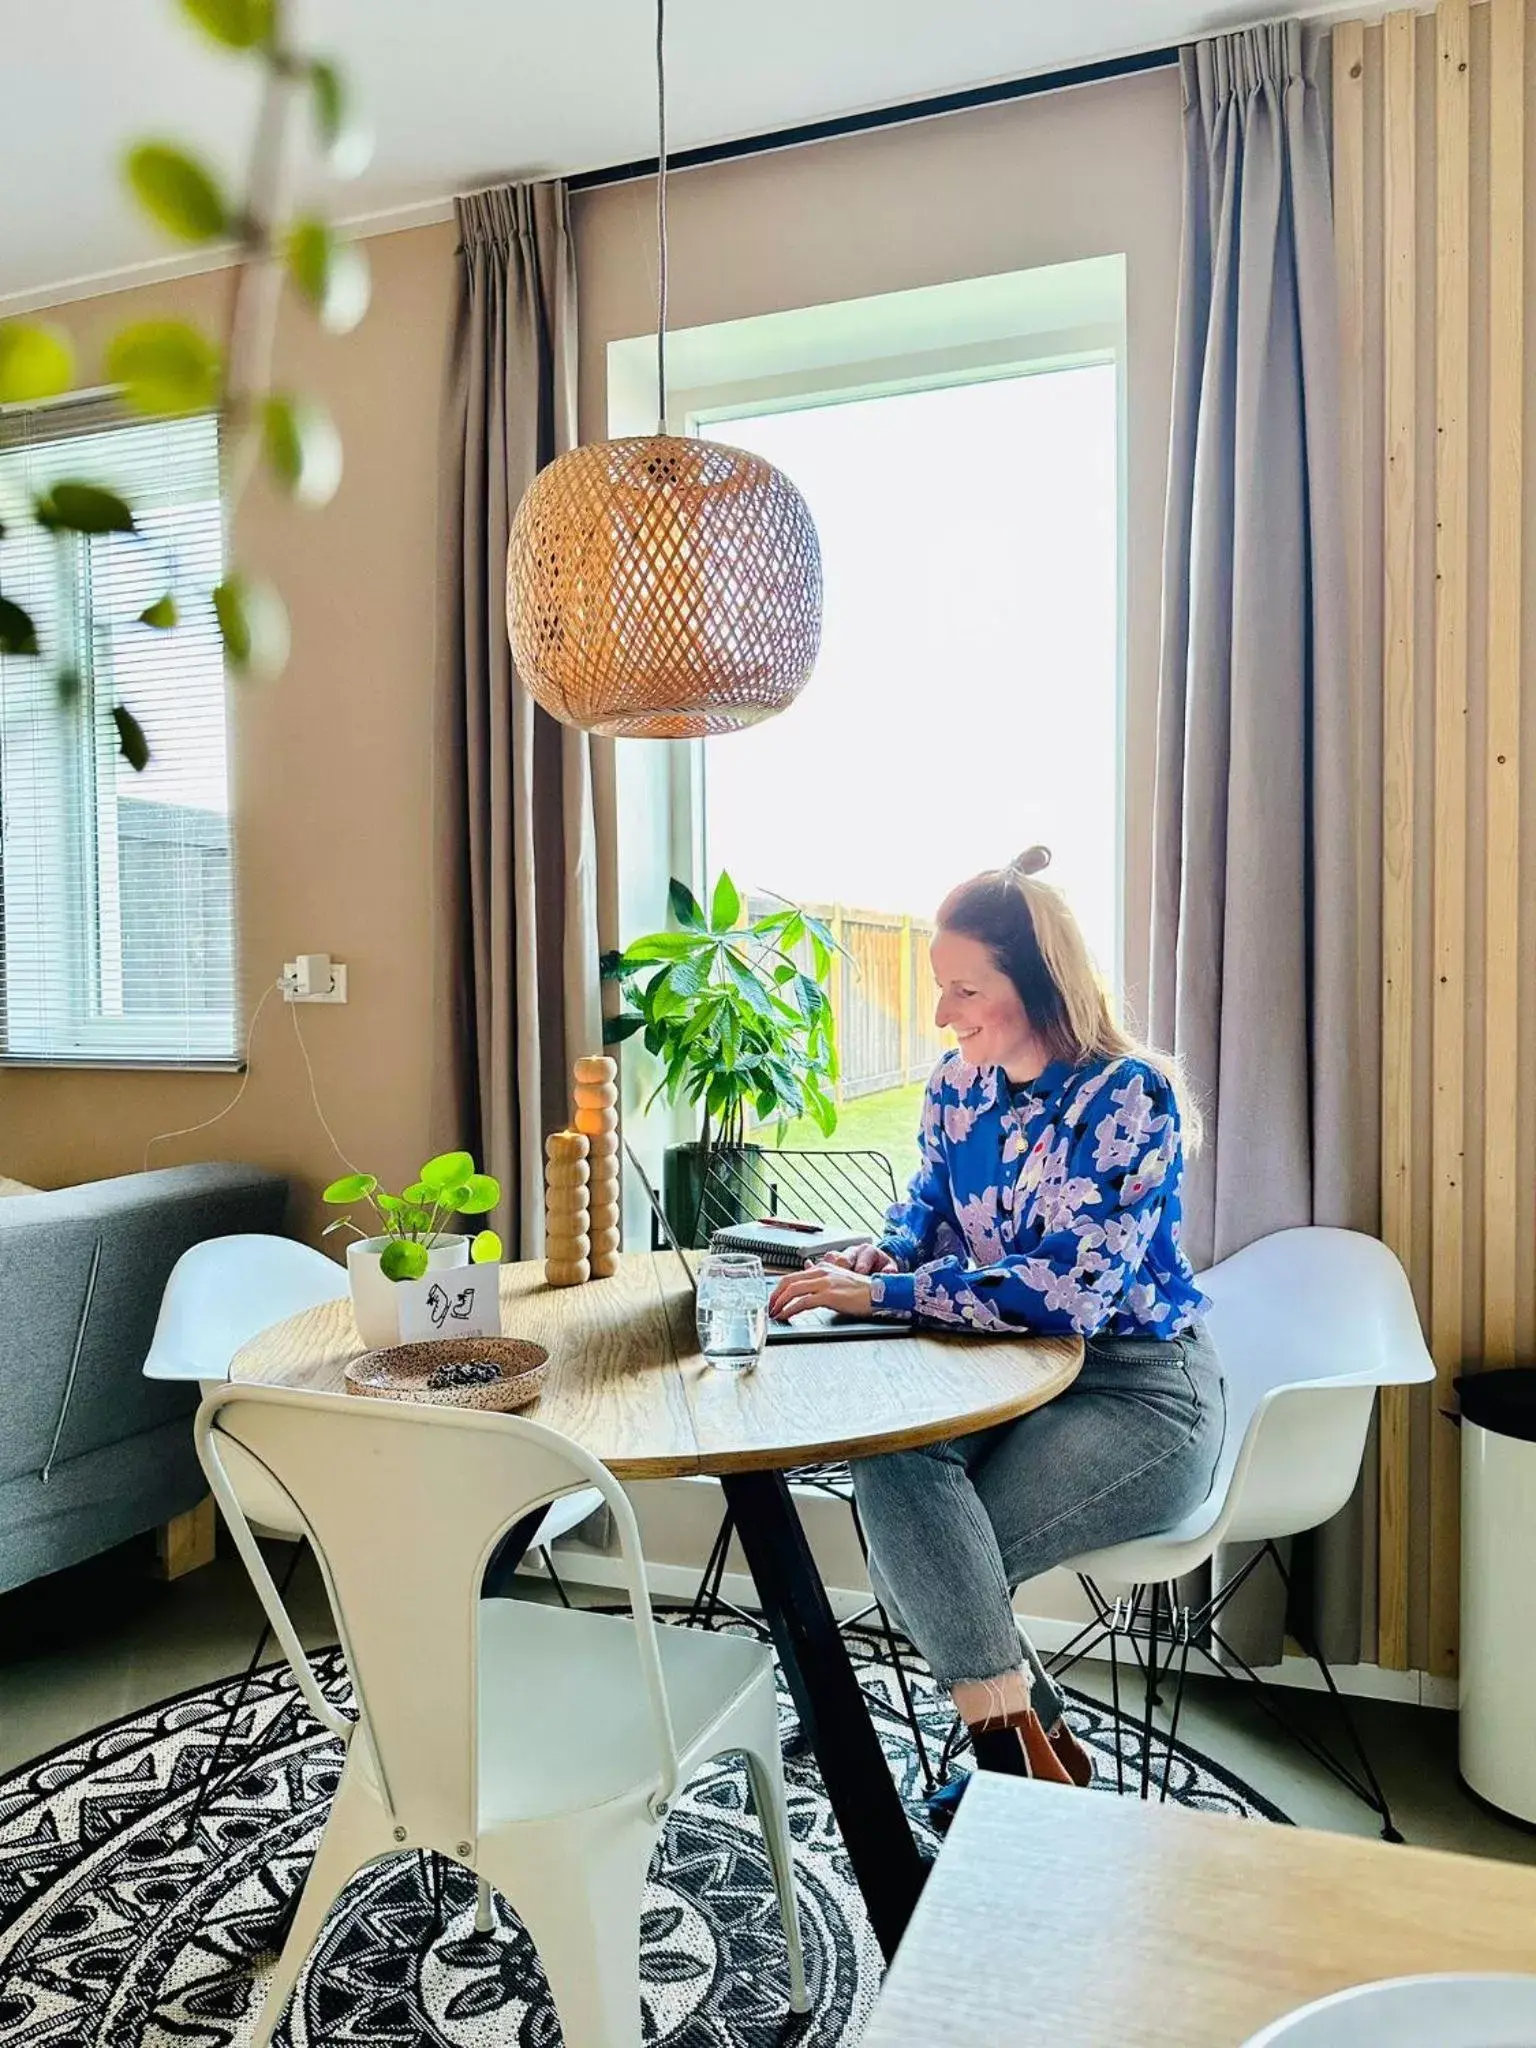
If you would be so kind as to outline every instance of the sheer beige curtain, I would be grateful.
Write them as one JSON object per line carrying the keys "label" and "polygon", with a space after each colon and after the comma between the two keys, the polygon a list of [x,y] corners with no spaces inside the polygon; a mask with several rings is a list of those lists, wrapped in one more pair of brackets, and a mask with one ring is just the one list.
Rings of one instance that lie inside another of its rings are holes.
{"label": "sheer beige curtain", "polygon": [[[1185,1236],[1197,1266],[1225,1257],[1263,1234],[1305,1223],[1376,1228],[1379,1162],[1376,988],[1379,819],[1369,804],[1379,746],[1350,677],[1340,414],[1340,352],[1327,115],[1328,37],[1290,22],[1213,38],[1184,49],[1185,205],[1166,541],[1155,821],[1151,1034],[1181,1057],[1207,1109],[1208,1143],[1190,1173]],[[1316,1614],[1328,1653],[1349,1659],[1371,1635],[1369,1518],[1360,1500],[1316,1539]],[[1250,1654],[1279,1653],[1278,1611],[1249,1640]]]}
{"label": "sheer beige curtain", "polygon": [[511,518],[532,476],[576,441],[576,279],[566,189],[556,182],[502,187],[455,201],[460,235],[455,326],[445,418],[436,838],[440,936],[438,989],[453,1012],[449,1071],[437,1077],[435,1124],[444,1142],[470,1147],[503,1184],[505,1202],[496,1220],[511,1255],[534,1256],[542,1249],[542,1151],[544,1136],[567,1121],[570,1061],[600,1046],[599,923],[611,870],[612,746],[552,721],[523,688],[509,655],[504,606],[505,561]]}

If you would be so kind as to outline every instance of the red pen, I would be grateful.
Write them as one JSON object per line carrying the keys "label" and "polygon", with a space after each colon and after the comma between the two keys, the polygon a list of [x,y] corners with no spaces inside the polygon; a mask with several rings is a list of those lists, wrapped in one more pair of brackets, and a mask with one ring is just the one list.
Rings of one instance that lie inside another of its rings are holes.
{"label": "red pen", "polygon": [[815,1223],[775,1216],[769,1216],[758,1219],[759,1227],[775,1227],[807,1234],[819,1234],[823,1226]]}

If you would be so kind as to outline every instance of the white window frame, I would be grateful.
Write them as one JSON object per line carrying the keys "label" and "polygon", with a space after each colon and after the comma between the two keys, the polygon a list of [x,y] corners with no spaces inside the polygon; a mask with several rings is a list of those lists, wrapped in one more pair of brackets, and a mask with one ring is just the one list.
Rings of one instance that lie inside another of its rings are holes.
{"label": "white window frame", "polygon": [[[1115,718],[1116,979],[1123,987],[1126,974],[1127,493],[1126,258],[1111,255],[668,332],[668,421],[688,434],[715,429],[734,418],[1111,362],[1116,366],[1117,488],[1117,606]],[[620,849],[618,924],[623,941],[668,923],[667,882],[676,874],[698,893],[706,884],[707,794],[702,741],[616,741],[616,793]],[[618,436],[654,433],[657,422],[656,343],[652,333],[611,341],[607,350],[608,433]],[[655,1179],[664,1146],[693,1135],[689,1117],[659,1104],[643,1124],[636,1114],[644,1097],[632,1080],[629,1126]],[[642,1208],[631,1190],[636,1228],[645,1226]]]}
{"label": "white window frame", "polygon": [[[63,1028],[49,1030],[46,1050],[25,1041],[12,1048],[0,1028],[0,1068],[92,1067],[240,1071],[245,1059],[237,1044],[240,1022],[237,902],[231,884],[232,1007],[203,1013],[145,1010],[123,1014],[122,921],[118,904],[117,733],[97,683],[102,637],[91,606],[92,536],[76,535],[68,537],[68,601],[60,609],[75,625],[79,697],[62,722],[58,782],[67,790],[67,807],[53,813],[51,833],[36,829],[30,852],[42,867],[46,902],[34,886],[30,918],[12,917],[0,934],[4,960],[21,962],[19,980],[41,986],[47,979],[43,925],[68,929],[65,974],[58,987],[65,1004]],[[0,920],[5,920],[4,871],[0,869]],[[229,816],[230,858],[235,861],[233,818]],[[124,417],[124,427],[141,423]]]}
{"label": "white window frame", "polygon": [[[1126,603],[1127,537],[1126,273],[1124,256],[1112,255],[669,332],[669,418],[693,435],[736,418],[1109,363],[1116,367],[1117,465],[1116,861],[1115,977],[1123,987],[1126,969]],[[705,885],[707,794],[702,741],[619,743],[618,803],[622,861],[620,928],[625,937],[666,923],[666,881],[676,873],[697,891]],[[607,350],[609,433],[618,436],[656,430],[655,339],[649,334],[611,342]]]}

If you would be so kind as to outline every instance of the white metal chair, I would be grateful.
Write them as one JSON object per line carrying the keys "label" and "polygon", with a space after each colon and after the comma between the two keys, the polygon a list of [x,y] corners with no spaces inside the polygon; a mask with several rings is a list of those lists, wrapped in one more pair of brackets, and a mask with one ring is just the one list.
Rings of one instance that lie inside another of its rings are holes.
{"label": "white metal chair", "polygon": [[[1337,1228],[1309,1227],[1282,1231],[1253,1243],[1200,1277],[1212,1304],[1206,1321],[1224,1367],[1228,1406],[1225,1444],[1207,1501],[1168,1531],[1070,1560],[1095,1606],[1094,1620],[1052,1665],[1058,1671],[1104,1641],[1126,1637],[1144,1669],[1146,1698],[1142,1751],[1142,1797],[1148,1793],[1154,1710],[1160,1682],[1177,1667],[1176,1690],[1161,1789],[1165,1798],[1190,1649],[1194,1648],[1225,1677],[1235,1665],[1257,1689],[1258,1698],[1316,1758],[1380,1816],[1384,1836],[1401,1840],[1345,1701],[1315,1640],[1305,1644],[1338,1706],[1363,1778],[1284,1714],[1279,1700],[1223,1637],[1218,1624],[1234,1595],[1266,1558],[1290,1585],[1278,1542],[1322,1525],[1346,1505],[1357,1483],[1378,1388],[1426,1384],[1435,1378],[1407,1278],[1393,1253],[1375,1238]],[[1259,1545],[1238,1571],[1197,1607],[1179,1604],[1177,1581],[1211,1561],[1220,1545]],[[1110,1598],[1100,1584],[1130,1585],[1130,1595]],[[1112,1662],[1117,1720],[1119,1666]]]}
{"label": "white metal chair", "polygon": [[[195,1425],[202,1463],[307,1704],[347,1749],[335,1800],[251,2043],[266,2048],[331,1904],[356,1871],[387,1855],[417,1848],[452,1857],[505,1894],[536,1942],[568,2048],[633,2048],[640,2036],[639,1942],[642,1895],[649,1864],[676,1789],[711,1756],[742,1753],[775,1878],[788,1943],[790,2004],[806,2009],[771,1652],[753,1640],[655,1626],[634,1514],[621,1487],[593,1457],[558,1433],[525,1419],[229,1383],[206,1396]],[[633,1618],[479,1598],[486,1560],[506,1527],[542,1504],[591,1486],[615,1516]],[[335,1612],[358,1712],[347,1718],[320,1691],[254,1536],[241,1500],[251,1472],[283,1490],[318,1556]]]}
{"label": "white metal chair", "polygon": [[[348,1294],[348,1277],[342,1264],[309,1246],[274,1234],[242,1233],[205,1240],[189,1248],[176,1263],[167,1281],[152,1343],[142,1370],[147,1378],[197,1380],[205,1392],[228,1379],[234,1355],[250,1340],[274,1323]],[[242,1771],[251,1760],[248,1748],[229,1756],[249,1689],[268,1647],[269,1629],[264,1619],[185,1821],[184,1840],[193,1836],[222,1773]],[[246,1473],[245,1510],[258,1535],[294,1545],[279,1591],[285,1597],[302,1553],[305,1532],[286,1497],[254,1471]],[[548,1546],[603,1504],[595,1489],[585,1489],[553,1503],[537,1526],[521,1532],[525,1548],[538,1551],[563,1604],[570,1604]],[[269,1739],[281,1739],[281,1724],[269,1731]]]}

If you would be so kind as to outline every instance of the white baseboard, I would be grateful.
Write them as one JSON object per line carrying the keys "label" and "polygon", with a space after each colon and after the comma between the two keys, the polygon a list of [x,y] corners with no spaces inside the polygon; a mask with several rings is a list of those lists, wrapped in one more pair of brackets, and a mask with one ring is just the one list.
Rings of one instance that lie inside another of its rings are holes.
{"label": "white baseboard", "polygon": [[[1345,1695],[1453,1710],[1459,1705],[1457,1681],[1419,1671],[1398,1671],[1368,1663],[1331,1666],[1336,1686]],[[1279,1665],[1257,1668],[1259,1677],[1271,1684],[1321,1692],[1327,1688],[1315,1663],[1309,1657],[1286,1654]],[[1050,1617],[1022,1617],[1037,1647],[1048,1654],[1063,1649],[1083,1624]],[[1101,1648],[1089,1654],[1107,1659],[1107,1651]]]}
{"label": "white baseboard", "polygon": [[[1457,1681],[1418,1671],[1396,1671],[1366,1663],[1332,1667],[1340,1692],[1352,1697],[1383,1700],[1454,1711],[1458,1704]],[[621,1560],[574,1546],[559,1546],[559,1570],[571,1583],[596,1588],[621,1588],[626,1583]],[[695,1567],[647,1562],[646,1581],[654,1597],[690,1601],[698,1590],[699,1572]],[[1259,1675],[1270,1684],[1322,1692],[1323,1679],[1309,1658],[1287,1655],[1279,1665],[1260,1669]],[[1020,1616],[1037,1648],[1049,1655],[1065,1647],[1084,1625],[1052,1616]],[[724,1599],[754,1613],[758,1608],[755,1585],[747,1573],[726,1573],[720,1586]],[[834,1615],[841,1621],[869,1606],[869,1592],[828,1585],[826,1592]],[[542,1564],[531,1553],[519,1570],[533,1577],[545,1577]],[[1107,1650],[1102,1645],[1088,1654],[1107,1662]]]}

